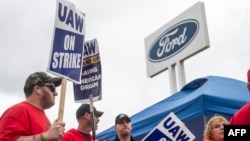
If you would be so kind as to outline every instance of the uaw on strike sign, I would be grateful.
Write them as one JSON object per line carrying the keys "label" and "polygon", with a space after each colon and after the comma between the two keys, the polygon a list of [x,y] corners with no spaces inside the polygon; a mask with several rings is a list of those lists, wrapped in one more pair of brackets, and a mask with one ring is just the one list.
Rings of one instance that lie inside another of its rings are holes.
{"label": "uaw on strike sign", "polygon": [[99,50],[99,47],[96,39],[92,39],[94,40],[86,41],[85,40],[84,49],[84,55],[83,64],[82,75],[81,80],[82,78],[81,84],[77,84],[75,83],[73,84],[74,90],[74,94],[75,102],[88,102],[90,97],[94,101],[96,101],[101,100],[102,96],[102,79],[101,62]]}
{"label": "uaw on strike sign", "polygon": [[83,57],[83,51],[85,32],[84,20],[85,16],[81,11],[77,10],[73,4],[67,1],[63,0],[57,0],[57,7],[55,21],[54,38],[51,51],[49,64],[48,71],[57,75],[62,76],[76,83],[81,83],[81,77]]}
{"label": "uaw on strike sign", "polygon": [[172,111],[167,117],[163,120],[147,135],[146,135],[142,141],[192,141],[196,138],[195,137],[181,121]]}

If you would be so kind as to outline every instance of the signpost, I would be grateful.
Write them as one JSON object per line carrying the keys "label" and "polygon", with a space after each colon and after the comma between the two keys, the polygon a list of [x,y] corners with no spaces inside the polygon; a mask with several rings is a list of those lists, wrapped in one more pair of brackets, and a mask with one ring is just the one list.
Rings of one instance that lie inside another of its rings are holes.
{"label": "signpost", "polygon": [[73,4],[65,0],[57,0],[56,4],[57,6],[56,10],[55,23],[54,36],[52,44],[51,52],[49,60],[48,67],[47,71],[59,76],[63,78],[62,81],[60,100],[58,116],[58,121],[63,121],[64,106],[65,100],[66,89],[67,79],[77,83],[81,82],[82,63],[83,59],[83,48],[85,36],[85,30],[84,21],[85,15],[81,11],[77,10]]}
{"label": "signpost", "polygon": [[81,84],[74,83],[73,85],[75,102],[88,103],[89,101],[90,105],[90,109],[92,128],[92,132],[93,140],[95,140],[96,135],[95,128],[94,115],[95,117],[93,102],[97,101],[102,99],[102,78],[101,63],[99,51],[99,47],[96,39],[92,39],[94,40],[87,41],[85,42],[84,47],[83,67],[82,71]]}
{"label": "signpost", "polygon": [[74,83],[73,85],[75,102],[88,103],[89,101],[90,105],[90,109],[92,128],[92,132],[93,140],[95,140],[96,133],[95,131],[95,127],[94,116],[95,116],[93,107],[93,101],[97,101],[102,99],[102,80],[101,63],[99,51],[99,47],[96,39],[92,39],[94,40],[87,41],[85,42],[84,47],[83,67],[82,71],[81,84]]}
{"label": "signpost", "polygon": [[205,14],[204,3],[198,1],[197,3],[169,22],[161,27],[157,30],[147,37],[145,39],[146,56],[147,74],[148,77],[153,77],[162,72],[168,69],[170,78],[171,92],[173,93],[177,91],[176,76],[176,65],[178,70],[179,86],[181,87],[185,85],[184,61],[190,57],[206,49],[210,46],[209,41]]}
{"label": "signpost", "polygon": [[94,141],[95,139],[95,135],[94,110],[93,101],[101,100],[101,66],[99,52],[99,48],[96,39],[89,41],[85,43],[85,15],[81,11],[77,10],[73,4],[65,0],[57,0],[57,7],[55,20],[55,24],[54,35],[50,57],[47,71],[62,77],[62,82],[58,118],[59,122],[63,120],[65,98],[67,79],[74,83],[74,87],[75,101],[84,103],[90,102],[90,107],[92,127],[92,133]]}

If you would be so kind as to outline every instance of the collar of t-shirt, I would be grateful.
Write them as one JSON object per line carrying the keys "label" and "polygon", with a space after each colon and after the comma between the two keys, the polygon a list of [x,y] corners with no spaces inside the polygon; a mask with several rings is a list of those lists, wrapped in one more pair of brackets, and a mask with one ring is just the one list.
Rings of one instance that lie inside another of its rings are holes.
{"label": "collar of t-shirt", "polygon": [[84,137],[86,140],[87,141],[91,141],[90,138],[89,134],[84,133],[79,131]]}

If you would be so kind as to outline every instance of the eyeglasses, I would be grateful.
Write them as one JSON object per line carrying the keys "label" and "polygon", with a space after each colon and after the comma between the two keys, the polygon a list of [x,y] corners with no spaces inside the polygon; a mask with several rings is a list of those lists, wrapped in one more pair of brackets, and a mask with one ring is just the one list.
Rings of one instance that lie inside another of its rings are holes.
{"label": "eyeglasses", "polygon": [[223,125],[228,125],[224,123],[222,124],[216,124],[212,125],[212,128],[215,129],[220,128],[225,126]]}
{"label": "eyeglasses", "polygon": [[53,85],[43,85],[50,89],[53,93],[56,91],[56,87]]}

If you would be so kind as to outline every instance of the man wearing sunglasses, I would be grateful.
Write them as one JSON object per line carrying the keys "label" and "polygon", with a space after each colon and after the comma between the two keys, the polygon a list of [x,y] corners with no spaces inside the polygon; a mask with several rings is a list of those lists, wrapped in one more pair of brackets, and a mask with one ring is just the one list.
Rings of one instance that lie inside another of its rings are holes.
{"label": "man wearing sunglasses", "polygon": [[24,87],[24,91],[26,99],[25,101],[16,104],[12,106],[5,111],[1,117],[0,126],[0,141],[50,141],[59,139],[63,136],[65,129],[65,123],[57,121],[51,124],[51,123],[46,115],[44,110],[51,108],[55,103],[55,98],[58,94],[55,90],[61,83],[61,78],[55,77],[51,77],[44,72],[35,72],[29,76],[26,80]]}

